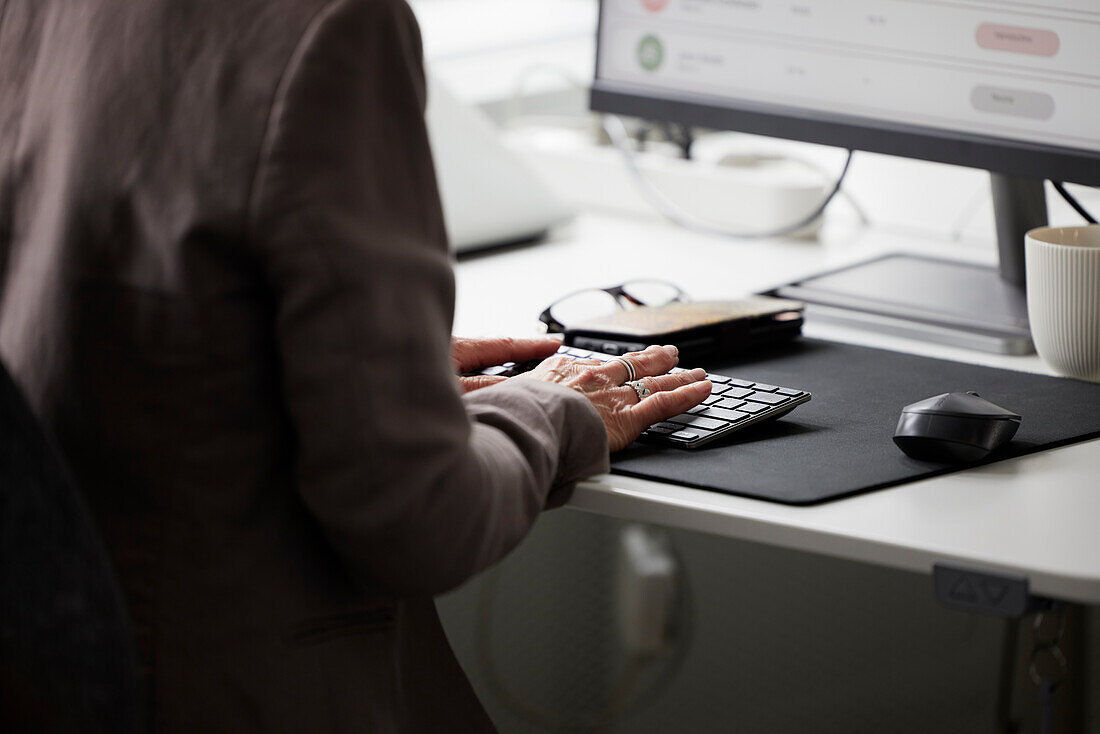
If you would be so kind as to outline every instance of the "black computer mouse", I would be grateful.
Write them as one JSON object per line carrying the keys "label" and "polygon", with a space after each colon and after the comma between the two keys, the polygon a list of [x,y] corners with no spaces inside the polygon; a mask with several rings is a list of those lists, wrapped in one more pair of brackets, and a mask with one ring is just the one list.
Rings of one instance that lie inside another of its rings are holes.
{"label": "black computer mouse", "polygon": [[1012,438],[1020,425],[1022,417],[982,398],[975,392],[954,392],[943,394],[903,407],[893,439],[896,445],[911,458],[946,463],[978,461]]}

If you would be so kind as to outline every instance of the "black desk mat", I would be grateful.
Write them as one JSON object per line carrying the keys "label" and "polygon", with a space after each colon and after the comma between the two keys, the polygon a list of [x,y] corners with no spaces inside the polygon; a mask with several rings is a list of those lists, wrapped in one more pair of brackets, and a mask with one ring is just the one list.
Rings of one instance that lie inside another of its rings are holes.
{"label": "black desk mat", "polygon": [[802,339],[782,348],[741,361],[701,365],[718,374],[808,390],[813,399],[777,420],[737,432],[724,441],[693,451],[636,444],[613,456],[611,472],[789,504],[811,504],[941,474],[976,465],[948,465],[914,460],[904,455],[891,441],[902,406],[951,391],[971,391],[1022,416],[1021,426],[1013,441],[979,463],[991,462],[1100,436],[1100,384],[984,367],[838,343]]}

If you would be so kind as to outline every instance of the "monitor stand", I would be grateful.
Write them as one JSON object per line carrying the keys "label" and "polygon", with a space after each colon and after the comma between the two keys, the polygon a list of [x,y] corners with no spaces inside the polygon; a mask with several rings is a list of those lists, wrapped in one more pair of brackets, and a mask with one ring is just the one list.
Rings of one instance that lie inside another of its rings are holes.
{"label": "monitor stand", "polygon": [[912,338],[1004,354],[1029,354],[1034,351],[1027,319],[1024,260],[1024,234],[1030,229],[1047,224],[1047,214],[1043,181],[1017,178],[994,173],[991,177],[1000,261],[998,268],[904,254],[887,255],[808,278],[771,291],[774,295],[801,300],[807,304],[807,316]]}

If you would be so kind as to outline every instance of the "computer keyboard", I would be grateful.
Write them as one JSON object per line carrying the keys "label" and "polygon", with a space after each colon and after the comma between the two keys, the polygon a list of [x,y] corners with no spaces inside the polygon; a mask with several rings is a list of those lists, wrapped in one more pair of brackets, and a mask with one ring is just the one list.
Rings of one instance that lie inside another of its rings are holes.
{"label": "computer keyboard", "polygon": [[[707,377],[712,383],[712,394],[699,405],[682,414],[651,426],[642,433],[641,440],[650,443],[693,449],[715,441],[741,429],[780,417],[812,397],[807,391],[709,373]],[[513,376],[533,368],[540,360],[516,364],[511,362],[478,370],[473,374]],[[558,351],[559,355],[607,361],[617,356],[563,345]],[[680,372],[686,369],[677,367],[671,372]]]}

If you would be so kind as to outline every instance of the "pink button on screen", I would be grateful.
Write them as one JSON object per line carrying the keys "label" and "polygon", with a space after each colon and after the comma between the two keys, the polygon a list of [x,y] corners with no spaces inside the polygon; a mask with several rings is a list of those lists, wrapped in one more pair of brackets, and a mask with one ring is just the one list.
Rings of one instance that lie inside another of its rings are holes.
{"label": "pink button on screen", "polygon": [[1056,33],[1048,30],[984,23],[978,27],[976,34],[977,43],[981,48],[1017,53],[1050,57],[1056,55],[1060,47],[1060,39]]}

